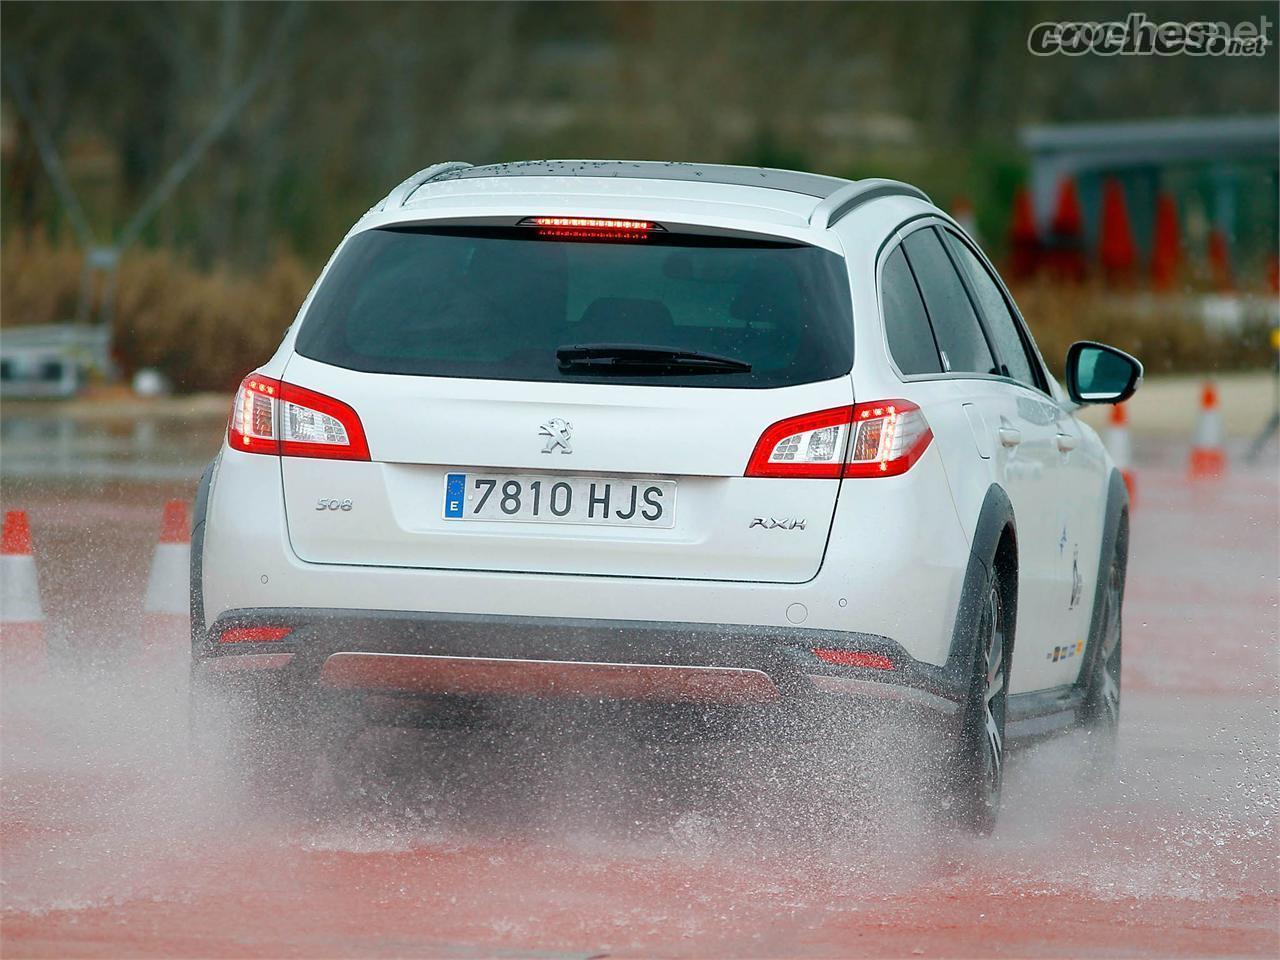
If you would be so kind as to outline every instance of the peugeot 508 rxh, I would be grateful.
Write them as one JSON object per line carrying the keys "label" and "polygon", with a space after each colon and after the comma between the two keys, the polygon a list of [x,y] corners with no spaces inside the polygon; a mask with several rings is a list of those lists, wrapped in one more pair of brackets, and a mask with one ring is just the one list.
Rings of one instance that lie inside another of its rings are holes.
{"label": "peugeot 508 rxh", "polygon": [[193,672],[201,686],[226,676],[270,678],[273,696],[300,703],[328,691],[437,699],[535,697],[754,708],[887,699],[942,719],[966,820],[983,832],[995,822],[1006,739],[1076,725],[1106,743],[1118,724],[1121,608],[1127,552],[1126,488],[1094,431],[1073,415],[1080,404],[1123,401],[1141,380],[1138,361],[1103,344],[1075,343],[1059,386],[991,262],[957,223],[910,185],[767,169],[649,162],[553,161],[486,166],[439,163],[406,180],[363,216],[340,243],[274,355],[240,384],[223,447],[200,484],[193,541]]}

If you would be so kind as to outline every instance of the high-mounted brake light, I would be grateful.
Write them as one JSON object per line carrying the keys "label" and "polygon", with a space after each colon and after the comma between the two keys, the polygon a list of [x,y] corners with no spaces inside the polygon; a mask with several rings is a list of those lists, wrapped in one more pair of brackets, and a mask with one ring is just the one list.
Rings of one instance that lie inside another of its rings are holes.
{"label": "high-mounted brake light", "polygon": [[783,420],[767,428],[759,439],[749,461],[745,475],[751,477],[824,478],[893,476],[903,474],[920,458],[932,439],[932,434],[923,414],[916,405],[904,400],[888,400],[830,409]]}
{"label": "high-mounted brake light", "polygon": [[536,216],[523,219],[521,225],[534,226],[540,236],[576,239],[643,239],[651,233],[663,231],[664,227],[650,221],[638,219],[554,216]]}
{"label": "high-mounted brake light", "polygon": [[234,402],[228,430],[229,443],[235,449],[245,452],[282,456],[350,460],[370,460],[368,446],[361,422],[354,409],[341,401],[298,386],[252,373],[241,383]]}

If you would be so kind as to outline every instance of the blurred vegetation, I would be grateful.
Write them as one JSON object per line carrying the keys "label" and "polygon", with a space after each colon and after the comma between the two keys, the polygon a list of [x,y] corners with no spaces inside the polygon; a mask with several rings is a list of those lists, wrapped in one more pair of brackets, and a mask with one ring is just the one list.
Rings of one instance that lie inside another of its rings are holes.
{"label": "blurred vegetation", "polygon": [[[205,270],[192,265],[169,250],[141,250],[122,262],[115,308],[117,334],[113,345],[116,357],[126,375],[145,366],[159,368],[182,391],[233,389],[247,371],[270,356],[295,315],[314,278],[314,272],[291,253],[280,252],[255,271]],[[39,231],[28,237],[11,238],[0,257],[0,287],[3,291],[5,323],[51,322],[73,316],[77,302],[82,254],[66,239],[54,244]]]}
{"label": "blurred vegetation", "polygon": [[[123,259],[114,308],[118,350],[127,365],[159,364],[187,388],[224,387],[274,345],[320,266],[355,218],[413,170],[445,158],[484,162],[546,156],[651,158],[776,165],[852,177],[886,175],[918,183],[945,206],[961,195],[974,202],[979,234],[999,255],[1012,194],[1026,174],[1017,132],[1026,123],[1277,112],[1277,47],[1261,58],[1030,57],[1026,32],[1040,21],[1123,19],[1131,3],[740,3],[7,3],[0,7],[0,57],[5,69],[0,121],[3,323],[54,322],[75,315],[83,231],[77,232],[40,159],[32,116],[54,144],[95,245],[109,246],[222,111],[242,97],[244,105],[140,227]],[[1276,16],[1274,3],[1214,3],[1213,19],[1232,23]],[[1156,2],[1141,9],[1156,22],[1204,14],[1183,4]],[[18,109],[15,81],[28,91],[32,110]],[[1102,323],[1103,310],[1073,323]],[[1246,361],[1210,351],[1224,364]]]}
{"label": "blurred vegetation", "polygon": [[1246,299],[1237,324],[1207,327],[1200,313],[1205,302],[1195,297],[1118,292],[1095,285],[1076,286],[1039,282],[1017,287],[1012,292],[1051,370],[1061,378],[1068,346],[1075,341],[1086,339],[1112,344],[1142,359],[1148,375],[1178,372],[1201,372],[1259,368],[1275,362],[1269,339],[1271,327],[1265,307],[1267,300],[1260,297]]}

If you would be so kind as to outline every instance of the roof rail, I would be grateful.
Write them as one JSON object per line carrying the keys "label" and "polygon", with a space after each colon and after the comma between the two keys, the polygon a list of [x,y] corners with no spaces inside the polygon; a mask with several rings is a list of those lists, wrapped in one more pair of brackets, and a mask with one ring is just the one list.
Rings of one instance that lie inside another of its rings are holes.
{"label": "roof rail", "polygon": [[877,198],[888,196],[906,196],[932,202],[926,193],[915,187],[899,181],[875,178],[856,180],[835,191],[820,202],[814,209],[809,218],[810,225],[822,229],[832,226],[858,206]]}
{"label": "roof rail", "polygon": [[381,210],[401,207],[420,186],[445,173],[470,167],[470,163],[458,161],[451,161],[434,164],[419,171],[394,188],[377,208]]}

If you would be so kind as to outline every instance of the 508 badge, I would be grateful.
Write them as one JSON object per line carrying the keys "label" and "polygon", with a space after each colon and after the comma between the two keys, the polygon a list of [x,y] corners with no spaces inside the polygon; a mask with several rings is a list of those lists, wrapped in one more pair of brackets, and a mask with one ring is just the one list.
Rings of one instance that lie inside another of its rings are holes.
{"label": "508 badge", "polygon": [[350,511],[353,509],[353,501],[348,498],[344,499],[332,498],[318,498],[315,510],[320,511],[328,510],[333,511],[339,510]]}

